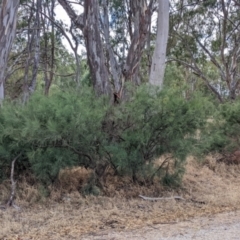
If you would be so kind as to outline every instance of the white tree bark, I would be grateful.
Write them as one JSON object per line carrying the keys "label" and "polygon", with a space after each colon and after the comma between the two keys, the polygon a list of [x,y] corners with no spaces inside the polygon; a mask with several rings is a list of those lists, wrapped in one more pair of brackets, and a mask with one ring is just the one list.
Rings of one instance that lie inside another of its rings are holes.
{"label": "white tree bark", "polygon": [[0,105],[1,103],[4,98],[4,83],[2,83],[4,82],[0,83]]}
{"label": "white tree bark", "polygon": [[150,80],[149,80],[152,85],[158,86],[162,88],[164,77],[165,67],[166,53],[167,45],[169,30],[169,0],[159,0],[158,12],[157,33],[156,44],[154,52],[152,58],[152,62],[150,74]]}
{"label": "white tree bark", "polygon": [[7,65],[8,56],[11,49],[12,43],[15,37],[16,25],[17,16],[17,12],[19,5],[19,0],[3,0],[1,5],[0,14],[0,101],[3,100],[4,96],[3,85],[4,87],[5,72]]}

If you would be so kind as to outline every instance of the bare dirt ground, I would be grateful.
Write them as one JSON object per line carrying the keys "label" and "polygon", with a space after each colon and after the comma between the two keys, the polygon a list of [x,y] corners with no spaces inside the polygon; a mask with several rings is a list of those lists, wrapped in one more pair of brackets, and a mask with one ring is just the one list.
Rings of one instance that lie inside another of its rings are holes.
{"label": "bare dirt ground", "polygon": [[[239,239],[240,227],[240,179],[240,165],[226,165],[222,163],[217,163],[214,159],[209,157],[203,166],[192,159],[188,160],[187,170],[183,180],[182,188],[174,191],[168,191],[160,187],[154,189],[132,186],[126,179],[124,183],[112,178],[108,185],[109,191],[115,193],[107,197],[83,197],[76,191],[69,194],[60,191],[53,193],[48,200],[40,199],[39,192],[32,186],[24,186],[16,201],[22,210],[10,209],[0,210],[0,240],[6,240],[14,239],[18,240],[49,239],[47,240],[73,239],[178,239]],[[146,201],[138,197],[139,194],[155,197],[162,197],[181,196],[185,200],[170,199],[155,201]],[[0,200],[6,193],[5,185],[0,185]]]}

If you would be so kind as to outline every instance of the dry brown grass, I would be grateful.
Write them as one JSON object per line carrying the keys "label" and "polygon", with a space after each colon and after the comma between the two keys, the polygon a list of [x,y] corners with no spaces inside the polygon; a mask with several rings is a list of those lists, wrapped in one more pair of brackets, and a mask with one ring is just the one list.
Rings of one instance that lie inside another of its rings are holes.
{"label": "dry brown grass", "polygon": [[87,169],[83,167],[77,167],[73,168],[69,168],[61,170],[58,177],[59,184],[61,189],[68,192],[77,191],[84,185],[87,183],[92,176],[93,175],[93,171],[89,169]]}
{"label": "dry brown grass", "polygon": [[[121,179],[110,174],[105,178],[103,183],[105,191],[110,197],[103,196],[97,197],[82,197],[77,190],[69,189],[69,192],[63,191],[52,190],[50,199],[43,203],[28,204],[37,200],[37,190],[32,187],[24,186],[25,192],[18,196],[16,203],[21,206],[21,210],[9,209],[5,211],[0,210],[0,239],[67,239],[91,239],[87,234],[110,229],[115,229],[122,231],[129,229],[139,228],[143,226],[163,223],[176,222],[188,219],[195,216],[211,215],[219,212],[228,211],[235,209],[239,209],[240,203],[240,166],[236,165],[226,165],[222,163],[216,163],[215,159],[209,156],[203,165],[189,157],[185,176],[183,180],[183,188],[175,191],[168,191],[160,186],[144,187],[133,185],[130,178]],[[138,194],[153,196],[167,196],[179,195],[185,198],[187,201],[167,200],[152,202],[147,201],[137,198]],[[65,183],[75,181],[70,175]],[[4,188],[1,184],[0,190]],[[83,171],[88,176],[87,172]]]}
{"label": "dry brown grass", "polygon": [[184,182],[184,187],[189,194],[193,198],[203,201],[208,204],[212,206],[223,206],[234,207],[238,208],[240,201],[240,175],[239,177],[240,169],[240,165],[227,165],[223,163],[217,163],[216,158],[208,156],[206,160],[204,165],[201,165],[192,159],[189,159],[189,163],[187,166],[187,174],[185,174],[183,182]]}

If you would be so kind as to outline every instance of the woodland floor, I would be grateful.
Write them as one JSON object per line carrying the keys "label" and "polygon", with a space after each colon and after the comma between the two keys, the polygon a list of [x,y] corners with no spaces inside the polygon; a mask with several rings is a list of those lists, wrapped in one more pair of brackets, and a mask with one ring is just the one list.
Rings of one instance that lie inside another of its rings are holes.
{"label": "woodland floor", "polygon": [[[49,199],[39,199],[38,190],[29,185],[21,186],[22,190],[15,203],[22,208],[18,210],[12,208],[0,210],[0,239],[14,239],[18,240],[43,239],[53,240],[68,239],[170,239],[240,239],[232,237],[214,238],[209,236],[210,232],[216,237],[216,231],[222,235],[231,232],[240,233],[240,226],[235,225],[240,221],[240,184],[240,165],[226,165],[222,163],[217,163],[213,158],[209,157],[204,164],[198,164],[194,159],[188,159],[187,165],[182,187],[177,190],[168,191],[160,187],[156,188],[133,186],[128,182],[111,179],[112,186],[108,185],[109,197],[82,197],[76,190],[69,194],[53,190]],[[155,201],[146,201],[138,197],[139,194],[156,197],[163,197],[180,196],[186,200],[171,199]],[[4,184],[0,185],[0,200],[8,192]]]}

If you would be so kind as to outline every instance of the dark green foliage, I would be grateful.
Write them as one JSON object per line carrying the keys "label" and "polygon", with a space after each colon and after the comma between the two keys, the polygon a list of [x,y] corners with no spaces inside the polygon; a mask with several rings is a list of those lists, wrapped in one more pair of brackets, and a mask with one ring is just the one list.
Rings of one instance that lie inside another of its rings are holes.
{"label": "dark green foliage", "polygon": [[172,91],[158,91],[142,85],[133,95],[131,99],[127,102],[118,106],[113,109],[113,116],[111,121],[112,125],[106,130],[109,138],[109,145],[105,147],[109,159],[116,169],[118,173],[129,174],[135,179],[142,174],[146,178],[149,172],[146,168],[152,166],[154,160],[164,154],[171,154],[174,159],[176,159],[174,172],[167,175],[178,177],[182,174],[182,170],[186,157],[191,151],[192,145],[195,141],[196,130],[200,128],[205,124],[206,114],[208,106],[207,101],[199,96],[195,96],[191,99],[187,101],[183,98],[180,92]]}
{"label": "dark green foliage", "polygon": [[184,173],[184,169],[181,165],[181,167],[177,169],[177,171],[172,174],[169,174],[167,171],[164,175],[162,179],[162,184],[168,186],[175,187],[179,187],[181,183],[181,179]]}
{"label": "dark green foliage", "polygon": [[227,151],[230,151],[239,149],[240,143],[240,101],[238,100],[237,100],[233,102],[228,102],[220,106],[220,117],[221,121],[219,124],[222,129],[222,134],[224,137],[222,138],[226,141],[226,145],[225,147]]}
{"label": "dark green foliage", "polygon": [[223,154],[235,151],[235,150],[239,150],[240,142],[240,103],[238,99],[233,102],[227,102],[216,107],[212,114],[212,115],[204,129],[201,130],[201,142],[200,140],[197,149],[200,154],[204,155],[213,152],[223,153]]}
{"label": "dark green foliage", "polygon": [[[143,85],[136,90],[128,91],[132,94],[128,101],[112,106],[105,98],[97,99],[92,91],[87,88],[77,91],[56,92],[48,97],[37,94],[33,95],[25,106],[5,103],[0,115],[0,163],[3,170],[1,174],[10,169],[11,160],[20,154],[17,164],[17,175],[26,170],[33,172],[38,179],[45,185],[55,181],[60,169],[72,166],[83,166],[89,168],[96,169],[99,164],[112,166],[115,170],[116,174],[132,176],[135,181],[147,181],[158,175],[164,184],[178,185],[183,174],[185,157],[191,152],[193,145],[196,141],[196,130],[204,126],[208,107],[208,102],[200,96],[194,95],[188,100],[183,99],[181,92],[164,90],[160,91]],[[171,168],[164,166],[158,169],[154,166],[154,160],[165,154],[170,154],[175,161]],[[85,194],[96,191],[90,186],[86,185]]]}
{"label": "dark green foliage", "polygon": [[0,136],[0,164],[6,167],[9,165],[12,159],[22,152],[21,158],[19,158],[17,166],[26,167],[35,173],[40,180],[46,183],[54,181],[60,169],[67,166],[82,165],[89,167],[94,167],[96,163],[93,160],[96,154],[96,143],[101,134],[101,125],[104,115],[104,100],[95,101],[94,93],[86,88],[81,92],[59,92],[47,97],[35,94],[25,106],[16,106],[5,103],[1,110],[0,121],[0,127],[1,131]]}

